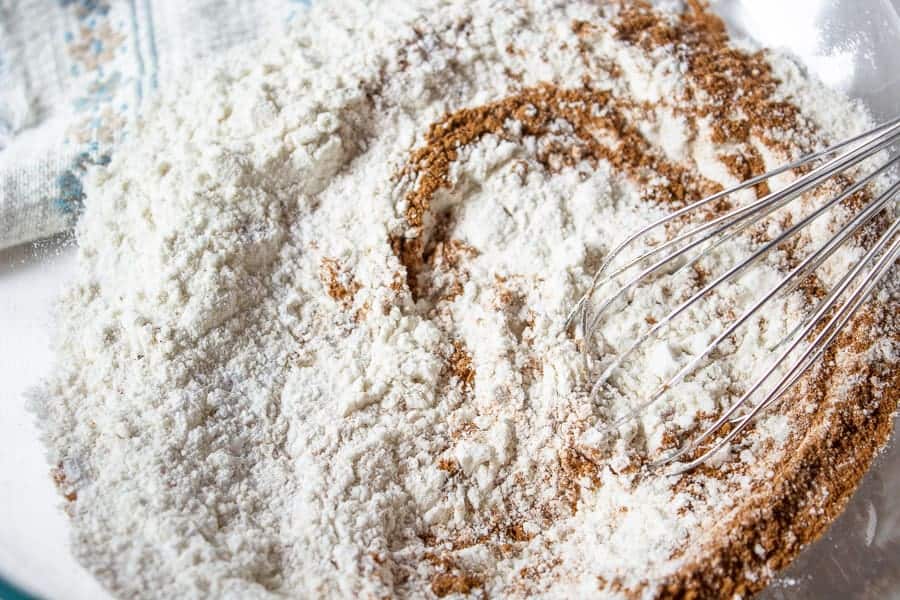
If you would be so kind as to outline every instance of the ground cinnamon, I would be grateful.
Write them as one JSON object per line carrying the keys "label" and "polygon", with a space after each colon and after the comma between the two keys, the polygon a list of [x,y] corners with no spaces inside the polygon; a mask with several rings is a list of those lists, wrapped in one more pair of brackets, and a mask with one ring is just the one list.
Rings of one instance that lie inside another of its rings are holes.
{"label": "ground cinnamon", "polygon": [[[713,141],[730,147],[718,158],[735,179],[745,180],[767,170],[758,145],[786,158],[807,150],[816,133],[797,107],[776,97],[777,81],[763,53],[749,53],[730,47],[723,22],[697,0],[688,0],[689,10],[673,22],[662,18],[644,0],[614,2],[619,9],[612,24],[619,39],[651,51],[665,45],[687,65],[683,95],[650,106],[599,88],[588,77],[578,89],[563,89],[548,83],[522,89],[498,101],[451,112],[430,126],[420,147],[412,152],[397,177],[409,183],[405,218],[413,234],[391,238],[393,250],[406,270],[408,287],[415,298],[422,295],[421,278],[433,270],[436,256],[456,270],[465,262],[446,233],[437,230],[431,208],[435,195],[452,187],[451,165],[460,159],[462,149],[491,134],[514,143],[528,136],[542,141],[536,159],[550,173],[581,163],[605,161],[632,180],[646,187],[645,200],[677,207],[721,189],[699,174],[694,165],[673,162],[641,136],[636,120],[664,107],[684,116],[697,137],[706,126]],[[890,417],[897,404],[900,374],[890,376],[886,393],[864,383],[842,398],[833,392],[846,370],[822,365],[804,384],[812,391],[796,401],[794,411],[817,407],[810,417],[796,419],[808,425],[794,436],[786,461],[778,466],[770,486],[747,497],[732,519],[722,525],[721,537],[711,536],[707,546],[692,553],[688,566],[672,576],[659,595],[674,598],[744,595],[762,588],[767,578],[760,573],[785,566],[802,547],[817,537],[840,511],[877,450],[890,432]],[[583,484],[601,485],[599,462],[575,449],[574,445],[561,453],[557,490],[571,512],[576,510]],[[890,316],[870,309],[828,355],[848,349],[860,352],[875,342],[875,331],[899,331]],[[523,543],[529,539],[520,525],[514,523],[466,538],[496,545],[506,553],[516,551],[505,539]],[[481,582],[470,575],[442,572],[432,580],[432,591],[438,595],[469,592]],[[470,357],[457,345],[450,360],[452,372],[467,385],[474,379]],[[575,20],[571,29],[586,44],[600,25]],[[544,570],[536,566],[521,570],[521,577],[552,576],[552,564]],[[880,368],[858,359],[852,373],[865,379],[870,370]],[[642,591],[600,581],[598,587],[635,595]],[[813,279],[804,284],[813,296],[822,294],[821,283]],[[442,463],[439,468],[455,476],[459,470],[455,463]],[[834,458],[855,460],[850,468],[837,468]],[[697,265],[697,286],[704,283],[709,274]],[[562,515],[544,506],[545,519],[550,522]],[[769,193],[769,186],[763,182],[754,188],[758,197]],[[828,489],[828,496],[811,503],[815,491]],[[753,231],[761,243],[768,239],[762,227]],[[725,200],[712,209],[720,213],[732,206]],[[564,142],[558,134],[561,122],[568,127]],[[509,122],[522,126],[512,132]],[[682,489],[692,485],[688,475]]]}

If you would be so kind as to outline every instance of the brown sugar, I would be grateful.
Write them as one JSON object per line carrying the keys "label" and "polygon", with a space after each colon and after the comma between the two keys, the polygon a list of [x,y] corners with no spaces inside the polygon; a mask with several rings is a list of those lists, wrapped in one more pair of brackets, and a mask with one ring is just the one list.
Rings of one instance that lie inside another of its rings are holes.
{"label": "brown sugar", "polygon": [[438,461],[437,466],[438,469],[446,472],[452,476],[456,474],[459,470],[459,464],[454,460],[446,458],[443,458]]}
{"label": "brown sugar", "polygon": [[433,553],[427,553],[422,557],[433,564],[439,571],[431,577],[431,590],[437,597],[443,597],[452,594],[462,594],[466,595],[483,585],[483,579],[460,568],[455,560],[447,555],[437,555]]}
{"label": "brown sugar", "polygon": [[573,448],[569,448],[561,453],[560,458],[561,473],[559,486],[561,495],[566,499],[573,513],[577,510],[577,506],[580,499],[581,487],[581,480],[588,479],[594,487],[598,487],[601,483],[599,475],[600,469],[596,463],[581,452]]}
{"label": "brown sugar", "polygon": [[[614,26],[620,39],[649,50],[666,46],[688,66],[686,74],[690,81],[682,107],[696,117],[709,118],[713,142],[747,143],[752,135],[774,149],[789,150],[792,144],[775,140],[771,132],[791,133],[791,142],[805,147],[804,140],[810,139],[811,125],[803,121],[797,107],[776,97],[778,82],[763,52],[747,52],[731,47],[724,22],[708,10],[706,4],[697,0],[687,0],[688,8],[673,23],[659,16],[645,0],[618,1],[619,14]],[[746,155],[749,149],[742,146],[742,152]]]}
{"label": "brown sugar", "polygon": [[[759,144],[778,156],[791,156],[806,150],[817,134],[796,107],[775,97],[778,83],[763,53],[749,53],[730,47],[723,22],[694,0],[682,16],[671,21],[660,17],[646,1],[619,2],[614,28],[620,39],[648,50],[666,46],[687,66],[683,96],[663,99],[658,106],[649,106],[600,88],[588,77],[579,88],[566,89],[547,83],[524,88],[496,101],[450,112],[429,127],[422,145],[412,152],[397,177],[407,184],[405,219],[413,234],[391,238],[392,249],[406,270],[406,282],[415,299],[430,290],[426,274],[442,269],[464,276],[465,263],[479,251],[454,242],[446,216],[432,213],[435,196],[452,188],[451,169],[466,147],[491,134],[515,143],[525,136],[538,140],[535,162],[524,166],[523,172],[534,165],[554,173],[584,162],[595,165],[602,160],[644,188],[646,201],[676,208],[721,189],[719,185],[701,176],[692,165],[675,162],[646,140],[635,124],[640,117],[663,107],[683,116],[697,137],[706,126],[713,142],[729,146],[718,158],[735,179],[746,180],[767,170]],[[865,381],[875,367],[859,357],[851,371],[834,366],[837,349],[862,353],[874,343],[877,331],[898,331],[889,314],[866,312],[802,384],[810,390],[791,404],[791,418],[803,427],[793,434],[783,462],[773,465],[774,476],[750,491],[737,492],[737,506],[733,514],[705,537],[704,545],[678,556],[686,565],[668,578],[656,595],[665,598],[742,597],[762,589],[774,570],[784,566],[840,512],[875,453],[890,433],[891,415],[900,396],[900,375],[895,371],[887,379],[886,393],[865,382],[842,397],[835,392],[849,372]],[[552,479],[559,504],[538,506],[544,525],[575,513],[584,490],[601,486],[602,459],[569,445],[559,453],[558,469]],[[516,552],[515,545],[532,540],[520,519],[501,515],[453,541],[452,548],[481,543],[504,555]],[[430,583],[437,596],[468,593],[484,584],[481,577],[463,572],[452,562],[440,564]],[[711,477],[728,486],[729,468],[706,466],[680,480],[675,490],[696,502],[704,492],[695,482]],[[449,371],[467,388],[475,382],[471,357],[460,342],[454,342]],[[495,277],[500,309],[516,303],[505,277]],[[598,588],[640,596],[647,590],[599,579]],[[588,39],[598,26],[577,20],[570,25],[577,38]],[[550,577],[541,564],[521,569],[522,579]],[[820,296],[822,283],[812,277],[802,288],[811,296]],[[470,422],[452,432],[453,439],[470,436],[478,429]],[[461,478],[457,463],[442,459],[437,468]],[[646,476],[639,458],[625,468],[636,477]],[[711,274],[695,264],[696,285],[702,285]],[[710,217],[732,207],[725,199],[711,208]],[[674,449],[681,439],[667,432],[662,444]],[[758,198],[770,193],[769,185],[761,183],[754,188]],[[760,243],[768,239],[763,228],[752,231]],[[557,135],[560,122],[568,126],[565,140]],[[838,468],[836,458],[851,460],[850,467]],[[733,309],[725,307],[721,316],[734,319]],[[828,490],[828,494],[812,500],[815,490]],[[522,126],[513,134],[510,121]]]}
{"label": "brown sugar", "polygon": [[[422,270],[424,246],[422,235],[433,196],[441,189],[451,187],[450,166],[458,159],[460,147],[474,143],[490,133],[506,138],[513,137],[506,130],[507,120],[514,120],[522,125],[522,135],[540,138],[550,133],[560,118],[572,126],[573,144],[567,148],[551,141],[538,158],[548,170],[556,170],[583,160],[605,160],[645,186],[647,200],[681,206],[690,197],[701,197],[720,190],[718,185],[667,159],[647,141],[618,105],[634,108],[633,104],[614,98],[609,91],[587,89],[562,90],[547,83],[536,87],[527,88],[508,98],[492,103],[451,113],[429,127],[424,146],[414,151],[400,175],[418,183],[407,195],[406,221],[418,234],[414,237],[393,237],[392,248],[407,270],[413,290],[415,279]],[[600,131],[617,140],[613,146],[598,141]]]}
{"label": "brown sugar", "polygon": [[323,258],[321,262],[320,276],[327,293],[330,297],[346,308],[348,308],[352,305],[354,296],[361,286],[350,274],[343,270],[337,260],[330,258]]}
{"label": "brown sugar", "polygon": [[588,36],[595,28],[594,25],[587,21],[579,20],[573,20],[571,27],[573,33],[580,38]]}
{"label": "brown sugar", "polygon": [[474,385],[475,373],[472,363],[472,358],[461,341],[453,341],[454,350],[449,359],[449,363],[451,374],[465,387],[470,388]]}
{"label": "brown sugar", "polygon": [[59,463],[58,465],[50,470],[51,477],[55,485],[67,502],[71,503],[77,501],[77,493],[69,482],[65,474],[62,463]]}
{"label": "brown sugar", "polygon": [[[719,157],[720,161],[725,165],[730,174],[734,176],[738,181],[745,181],[762,174],[767,170],[762,158],[758,150],[751,147],[745,150],[748,154],[740,153],[724,154]],[[770,190],[768,183],[764,181],[757,184],[754,188],[757,196],[760,198],[769,194]]]}
{"label": "brown sugar", "polygon": [[[506,128],[510,120],[521,124],[522,136],[544,138],[561,119],[572,127],[572,142],[564,146],[555,141],[548,142],[537,158],[551,171],[586,161],[606,160],[645,188],[648,200],[672,204],[676,209],[691,199],[698,199],[722,189],[690,168],[668,160],[641,135],[631,115],[654,108],[594,87],[587,79],[581,89],[563,89],[547,84],[526,88],[502,100],[449,113],[429,127],[423,146],[413,152],[399,176],[417,183],[407,194],[406,221],[417,233],[411,237],[393,236],[391,243],[395,254],[406,268],[409,287],[415,299],[426,248],[423,242],[425,224],[433,196],[441,190],[451,188],[450,167],[459,158],[459,149],[492,134],[508,140],[515,138]],[[706,118],[711,125],[713,142],[738,144],[740,152],[723,155],[722,160],[731,173],[741,180],[763,173],[766,167],[758,150],[750,142],[752,137],[787,155],[807,137],[795,132],[793,144],[775,140],[772,131],[808,132],[811,126],[803,122],[795,106],[774,98],[778,83],[763,53],[747,53],[730,47],[723,22],[694,0],[676,23],[670,23],[655,12],[649,3],[639,0],[619,3],[620,11],[614,26],[619,38],[647,49],[671,45],[688,66],[685,98],[677,99],[671,107],[695,125],[698,118]],[[573,21],[571,28],[580,38],[588,35],[595,26],[585,21]],[[766,182],[755,186],[759,197],[769,192]],[[713,208],[718,212],[731,207],[726,201]],[[600,142],[600,138],[615,140],[612,144]]]}
{"label": "brown sugar", "polygon": [[431,589],[434,594],[439,597],[443,597],[452,594],[470,594],[474,589],[482,586],[484,581],[473,575],[465,573],[439,573],[432,576]]}
{"label": "brown sugar", "polygon": [[[805,431],[794,438],[795,449],[785,453],[786,460],[775,466],[775,473],[766,489],[759,490],[746,500],[734,519],[721,528],[721,538],[712,537],[708,548],[671,578],[658,596],[662,598],[746,596],[760,590],[766,584],[766,579],[748,578],[747,574],[767,569],[776,570],[785,567],[801,549],[820,536],[835,517],[840,514],[875,455],[891,433],[893,415],[900,397],[900,371],[894,369],[889,373],[877,372],[879,367],[868,363],[860,352],[854,360],[853,375],[868,383],[874,374],[884,385],[877,389],[869,383],[856,387],[850,395],[841,395],[832,377],[846,377],[832,369],[822,368],[807,376],[809,394],[805,406],[817,406]],[[879,330],[889,330],[894,341],[900,341],[900,333],[885,309],[871,309],[856,318],[854,324],[826,354],[824,364],[833,364],[838,348],[854,352],[868,350]],[[757,548],[767,549],[761,556]]]}

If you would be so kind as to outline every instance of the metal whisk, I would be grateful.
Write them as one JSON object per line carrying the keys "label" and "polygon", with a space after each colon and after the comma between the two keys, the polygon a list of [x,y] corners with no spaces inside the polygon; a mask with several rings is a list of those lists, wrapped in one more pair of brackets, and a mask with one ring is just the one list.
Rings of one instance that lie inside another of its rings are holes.
{"label": "metal whisk", "polygon": [[[900,186],[894,168],[900,156],[894,156],[766,243],[708,283],[643,333],[612,361],[594,383],[590,397],[594,397],[606,380],[644,343],[660,334],[677,318],[719,286],[732,279],[829,210],[884,177],[892,183],[863,206],[835,235],[814,250],[757,301],[726,326],[725,330],[675,374],[623,416],[600,431],[606,434],[640,415],[704,362],[716,348],[773,299],[791,292],[861,228],[885,211],[891,223],[873,246],[858,260],[781,343],[772,348],[773,362],[759,378],[700,435],[676,451],[651,464],[659,468],[695,453],[707,439],[711,444],[701,455],[674,468],[673,474],[685,472],[705,462],[747,428],[754,417],[777,401],[810,368],[855,314],[879,282],[888,275],[900,255],[900,220],[895,202]],[[638,230],[613,249],[596,274],[589,289],[570,314],[567,325],[579,319],[587,348],[609,306],[652,277],[667,276],[691,267],[721,245],[806,192],[890,148],[900,137],[900,116],[869,131],[686,206]],[[691,213],[741,190],[766,182],[775,176],[808,165],[820,164],[782,189],[693,227],[665,242],[645,249],[632,259],[622,259],[625,250],[671,222],[690,217]],[[711,443],[726,424],[732,424],[730,431]],[[773,386],[774,374],[784,367],[788,368]],[[611,288],[598,302],[594,302],[599,292]]]}

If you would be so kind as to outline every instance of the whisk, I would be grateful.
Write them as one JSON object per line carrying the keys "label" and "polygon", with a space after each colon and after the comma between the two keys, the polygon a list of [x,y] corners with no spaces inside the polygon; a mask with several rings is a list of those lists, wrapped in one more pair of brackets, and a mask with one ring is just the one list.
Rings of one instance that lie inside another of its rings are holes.
{"label": "whisk", "polygon": [[[659,337],[672,322],[722,284],[730,280],[831,209],[876,182],[887,180],[891,183],[860,208],[839,231],[804,258],[757,301],[730,322],[720,334],[684,366],[619,419],[605,426],[599,433],[607,435],[660,401],[671,389],[700,366],[726,340],[773,299],[790,293],[865,225],[885,211],[891,223],[880,237],[779,344],[772,348],[773,361],[759,377],[708,428],[679,449],[651,463],[652,467],[672,466],[671,474],[679,474],[700,466],[742,433],[761,412],[778,401],[825,351],[900,257],[900,225],[895,202],[900,186],[893,171],[900,157],[894,155],[769,241],[705,285],[652,326],[618,354],[597,379],[590,394],[593,398],[607,379],[648,340]],[[832,178],[889,149],[900,136],[900,116],[877,127],[686,206],[634,232],[612,250],[595,275],[589,289],[570,313],[567,326],[579,319],[587,348],[608,308],[652,277],[670,276],[697,263],[715,249],[790,202]],[[805,165],[817,165],[784,188],[697,225],[663,243],[643,248],[635,258],[622,259],[626,249],[674,221],[687,218],[703,207]],[[674,463],[697,453],[707,439],[709,447],[694,459]],[[596,302],[600,290],[612,288]],[[781,368],[787,369],[772,383]]]}

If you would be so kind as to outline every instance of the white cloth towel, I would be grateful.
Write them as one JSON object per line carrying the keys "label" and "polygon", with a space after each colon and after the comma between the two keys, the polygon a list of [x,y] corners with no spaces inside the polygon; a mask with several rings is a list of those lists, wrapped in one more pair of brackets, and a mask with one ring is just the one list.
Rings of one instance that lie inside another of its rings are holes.
{"label": "white cloth towel", "polygon": [[70,229],[80,209],[83,196],[81,179],[89,165],[107,163],[117,143],[127,134],[128,126],[157,88],[190,62],[285,29],[286,22],[301,15],[305,4],[299,0],[0,0],[0,249]]}

